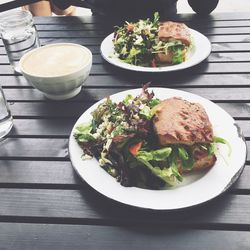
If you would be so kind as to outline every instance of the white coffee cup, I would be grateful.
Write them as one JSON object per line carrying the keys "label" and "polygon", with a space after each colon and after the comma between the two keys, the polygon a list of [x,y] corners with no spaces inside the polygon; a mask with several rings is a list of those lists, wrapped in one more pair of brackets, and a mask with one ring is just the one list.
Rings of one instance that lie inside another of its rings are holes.
{"label": "white coffee cup", "polygon": [[57,43],[55,44],[47,45],[33,50],[24,55],[19,62],[21,71],[24,76],[30,84],[42,92],[43,92],[46,97],[56,100],[62,100],[74,97],[76,95],[80,92],[82,85],[89,75],[92,64],[92,52],[87,48],[78,44],[68,43]]}

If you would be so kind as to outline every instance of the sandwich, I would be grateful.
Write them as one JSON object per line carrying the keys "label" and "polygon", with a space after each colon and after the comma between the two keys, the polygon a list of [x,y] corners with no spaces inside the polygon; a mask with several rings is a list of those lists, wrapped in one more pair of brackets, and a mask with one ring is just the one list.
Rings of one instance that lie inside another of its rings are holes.
{"label": "sandwich", "polygon": [[160,50],[156,55],[156,59],[161,63],[168,63],[175,64],[180,63],[186,60],[188,50],[191,45],[191,36],[188,28],[184,23],[180,23],[169,21],[161,23],[160,24],[158,34],[158,47],[162,47],[164,49],[160,49]]}
{"label": "sandwich", "polygon": [[[153,119],[153,125],[155,133],[161,146],[177,147],[178,151],[176,155],[176,163],[180,172],[188,172],[210,168],[216,163],[216,157],[210,148],[214,141],[214,138],[212,126],[208,116],[204,108],[199,104],[190,102],[181,98],[173,97],[163,101],[154,108],[155,115]],[[183,148],[182,152],[179,148]],[[189,160],[189,164],[185,164],[188,162]]]}

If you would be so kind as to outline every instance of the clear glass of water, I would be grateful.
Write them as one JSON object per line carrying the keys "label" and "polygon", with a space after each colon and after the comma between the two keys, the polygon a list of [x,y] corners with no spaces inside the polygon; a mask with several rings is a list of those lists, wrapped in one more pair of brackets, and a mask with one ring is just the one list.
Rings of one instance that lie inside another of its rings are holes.
{"label": "clear glass of water", "polygon": [[4,137],[4,136],[8,134],[11,129],[13,125],[13,119],[10,111],[6,100],[4,94],[3,90],[0,85],[0,139]]}
{"label": "clear glass of water", "polygon": [[19,67],[19,61],[22,56],[27,52],[35,48],[40,46],[38,35],[35,26],[33,22],[32,14],[28,11],[17,9],[13,10],[7,11],[0,14],[0,32],[10,63],[13,67],[16,72],[21,73]]}

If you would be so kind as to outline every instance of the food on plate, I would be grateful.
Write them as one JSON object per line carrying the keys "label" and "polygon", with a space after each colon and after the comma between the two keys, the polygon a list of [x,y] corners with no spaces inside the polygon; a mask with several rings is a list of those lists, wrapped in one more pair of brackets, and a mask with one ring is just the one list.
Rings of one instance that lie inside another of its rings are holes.
{"label": "food on plate", "polygon": [[[188,146],[194,161],[192,167],[192,171],[212,167],[216,161],[216,157],[214,154],[210,154],[204,147],[200,147],[201,144],[207,145],[213,143],[214,138],[212,125],[204,108],[200,104],[187,101],[180,98],[174,97],[163,101],[155,107],[153,122],[154,129],[160,145],[164,146],[167,145],[184,145]],[[178,161],[178,169],[183,171],[187,170],[183,166],[182,161]]]}
{"label": "food on plate", "polygon": [[187,26],[185,24],[168,21],[160,24],[158,34],[158,38],[161,44],[162,42],[170,45],[173,41],[177,41],[175,46],[171,46],[164,50],[157,53],[156,54],[156,60],[160,62],[161,63],[168,63],[177,64],[182,62],[186,60],[186,55],[188,51],[188,49],[191,44],[191,36]]}
{"label": "food on plate", "polygon": [[126,22],[123,26],[115,28],[113,42],[115,55],[124,62],[131,64],[140,66],[155,67],[167,64],[179,64],[187,60],[187,56],[192,46],[192,41],[190,32],[186,24],[169,21],[165,22],[159,22],[159,14],[155,12],[153,20],[148,19],[144,20],[139,20],[138,22],[132,23]]}
{"label": "food on plate", "polygon": [[83,150],[83,159],[94,157],[98,159],[100,166],[124,186],[135,186],[144,188],[155,189],[163,188],[165,185],[173,186],[181,182],[185,174],[212,167],[216,161],[216,157],[217,143],[228,143],[222,138],[214,136],[212,126],[204,108],[199,104],[190,102],[178,97],[173,97],[162,101],[155,97],[153,92],[150,92],[147,84],[143,86],[141,94],[137,96],[128,95],[121,101],[117,103],[108,98],[95,109],[92,113],[92,120],[86,124],[80,124],[75,128],[74,135],[77,142]]}

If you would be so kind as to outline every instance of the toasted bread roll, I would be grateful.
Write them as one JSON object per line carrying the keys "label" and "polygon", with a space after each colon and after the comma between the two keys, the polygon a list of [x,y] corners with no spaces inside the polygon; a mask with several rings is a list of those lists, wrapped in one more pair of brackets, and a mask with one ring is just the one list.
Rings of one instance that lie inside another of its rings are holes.
{"label": "toasted bread roll", "polygon": [[[161,24],[159,28],[158,35],[158,39],[162,41],[172,41],[172,40],[176,41],[176,40],[181,42],[188,47],[191,43],[191,36],[188,28],[185,24],[168,21],[161,23]],[[172,63],[173,61],[173,52],[169,49],[164,53],[158,53],[156,56],[156,60],[161,63]],[[183,49],[182,54],[183,60],[184,62],[186,58],[187,50],[186,49]]]}
{"label": "toasted bread roll", "polygon": [[180,41],[187,46],[189,46],[191,43],[191,36],[188,27],[183,23],[171,22],[173,21],[169,21],[161,23],[159,28],[158,35],[159,40],[165,41],[172,40],[178,40]]}
{"label": "toasted bread roll", "polygon": [[163,145],[179,144],[192,145],[196,143],[209,143],[213,142],[213,133],[212,126],[207,115],[205,110],[200,104],[196,103],[192,103],[177,97],[173,97],[163,101],[155,107],[155,115],[153,121],[154,128],[160,144]]}
{"label": "toasted bread roll", "polygon": [[191,146],[191,150],[194,161],[194,163],[192,169],[190,170],[184,168],[181,160],[179,158],[178,161],[178,168],[180,172],[184,172],[197,171],[206,169],[210,168],[215,164],[216,160],[217,160],[215,155],[214,154],[210,155],[209,154],[207,150],[203,149],[198,146]]}

